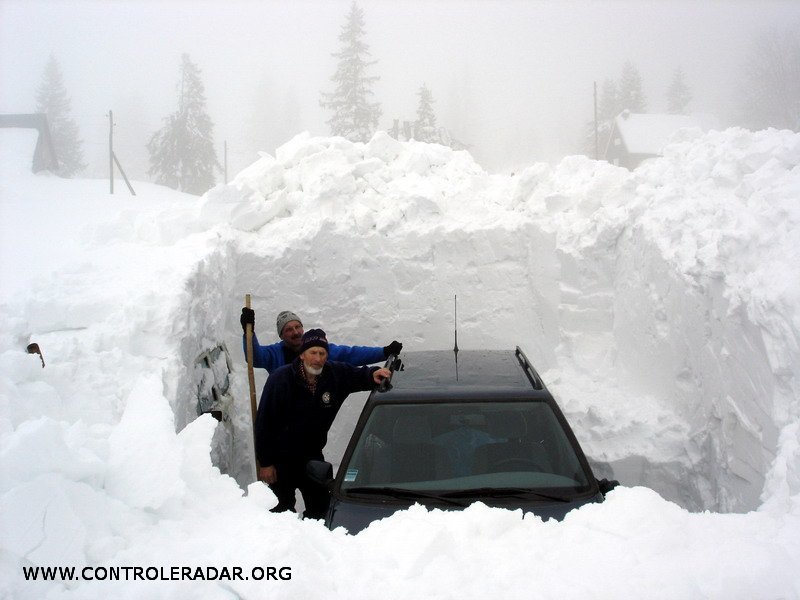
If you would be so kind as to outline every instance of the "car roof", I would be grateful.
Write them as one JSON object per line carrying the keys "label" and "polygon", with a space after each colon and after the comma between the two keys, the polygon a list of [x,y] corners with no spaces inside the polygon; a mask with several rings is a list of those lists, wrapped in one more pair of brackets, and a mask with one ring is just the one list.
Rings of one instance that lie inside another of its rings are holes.
{"label": "car roof", "polygon": [[416,399],[428,399],[440,401],[449,397],[454,399],[485,398],[499,399],[506,398],[551,398],[535,370],[521,350],[461,350],[456,353],[452,350],[403,352],[400,356],[401,365],[395,367],[390,388],[386,391],[372,393],[370,400],[376,402],[405,401]]}

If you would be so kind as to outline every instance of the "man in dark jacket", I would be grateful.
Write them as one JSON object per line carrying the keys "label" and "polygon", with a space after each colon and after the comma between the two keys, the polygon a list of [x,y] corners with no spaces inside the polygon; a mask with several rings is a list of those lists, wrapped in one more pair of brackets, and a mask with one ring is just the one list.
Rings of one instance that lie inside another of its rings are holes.
{"label": "man in dark jacket", "polygon": [[[254,324],[255,314],[252,309],[244,307],[240,318],[240,322],[245,333],[247,324],[253,325],[253,367],[258,368],[265,368],[270,374],[279,367],[290,363],[299,355],[304,329],[300,319],[293,311],[282,311],[277,315],[276,324],[278,335],[281,341],[267,345],[261,345],[256,337]],[[384,347],[329,345],[329,360],[349,363],[357,366],[372,364],[383,361],[390,355],[398,355],[402,349],[402,344],[396,340]],[[243,347],[246,355],[246,339],[243,338]]]}
{"label": "man in dark jacket", "polygon": [[308,460],[323,460],[322,451],[327,441],[327,434],[339,409],[350,393],[368,390],[390,375],[389,369],[373,367],[358,367],[340,362],[328,362],[329,345],[322,329],[313,329],[303,334],[299,357],[290,364],[278,368],[268,378],[261,397],[255,427],[256,452],[260,464],[259,479],[269,484],[279,502],[272,512],[295,511],[295,490],[300,489],[306,506],[305,517],[324,518],[329,502],[329,493],[307,477],[305,470]]}

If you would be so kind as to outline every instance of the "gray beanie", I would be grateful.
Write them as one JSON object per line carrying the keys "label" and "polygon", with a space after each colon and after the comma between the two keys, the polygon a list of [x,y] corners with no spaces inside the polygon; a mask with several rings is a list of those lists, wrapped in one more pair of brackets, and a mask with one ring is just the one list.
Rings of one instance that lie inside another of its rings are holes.
{"label": "gray beanie", "polygon": [[291,321],[298,321],[302,325],[300,318],[292,311],[281,311],[277,316],[276,322],[277,330],[279,337],[282,335],[283,328]]}

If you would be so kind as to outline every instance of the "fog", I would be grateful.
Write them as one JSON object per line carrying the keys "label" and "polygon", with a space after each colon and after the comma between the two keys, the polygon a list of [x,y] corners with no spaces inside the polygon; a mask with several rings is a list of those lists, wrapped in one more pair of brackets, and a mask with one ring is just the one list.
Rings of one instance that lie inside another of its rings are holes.
{"label": "fog", "polygon": [[[438,123],[468,145],[475,159],[489,172],[507,172],[538,161],[551,161],[579,151],[581,132],[593,115],[592,83],[619,77],[627,59],[640,71],[650,113],[666,110],[665,94],[675,68],[683,68],[692,94],[691,110],[714,114],[722,125],[732,124],[733,98],[753,37],[775,28],[800,23],[800,2],[576,1],[414,2],[359,0],[365,15],[366,40],[375,63],[368,73],[382,78],[373,88],[383,111],[379,128],[388,130],[395,120],[414,120],[418,89],[424,82],[433,93]],[[338,37],[351,1],[285,2],[237,0],[75,1],[0,0],[0,113],[34,112],[44,65],[52,52],[59,62],[71,101],[72,115],[79,127],[89,176],[104,177],[108,169],[108,109],[115,111],[115,152],[130,177],[145,179],[148,160],[144,144],[176,107],[179,58],[185,51],[201,69],[220,162],[227,142],[229,178],[259,157],[258,150],[270,152],[300,131],[327,136],[329,113],[319,106],[320,91],[331,91]]]}

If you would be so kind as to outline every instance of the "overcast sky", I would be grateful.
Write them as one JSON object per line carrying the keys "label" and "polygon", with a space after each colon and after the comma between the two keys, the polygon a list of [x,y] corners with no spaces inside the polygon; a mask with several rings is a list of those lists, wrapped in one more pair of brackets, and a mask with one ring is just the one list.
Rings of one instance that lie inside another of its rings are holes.
{"label": "overcast sky", "polygon": [[[374,64],[370,72],[381,77],[374,89],[383,109],[381,128],[389,129],[394,119],[414,120],[420,84],[432,89],[438,121],[471,146],[473,155],[489,171],[507,171],[576,152],[583,124],[592,118],[592,83],[618,77],[627,59],[639,69],[651,113],[665,110],[665,91],[676,68],[682,66],[694,97],[692,109],[715,114],[724,122],[729,116],[741,67],[754,36],[775,27],[800,26],[800,2],[794,1],[526,1],[437,1],[359,0]],[[319,90],[331,90],[338,36],[351,1],[287,2],[236,0],[0,0],[0,112],[33,112],[36,90],[50,52],[59,60],[92,175],[102,176],[107,170],[108,109],[115,111],[117,155],[133,177],[142,177],[148,161],[143,145],[177,104],[176,86],[181,53],[186,52],[201,69],[220,158],[227,140],[231,175],[257,158],[256,148],[273,153],[276,146],[302,130],[327,136],[327,112],[319,107]]]}

